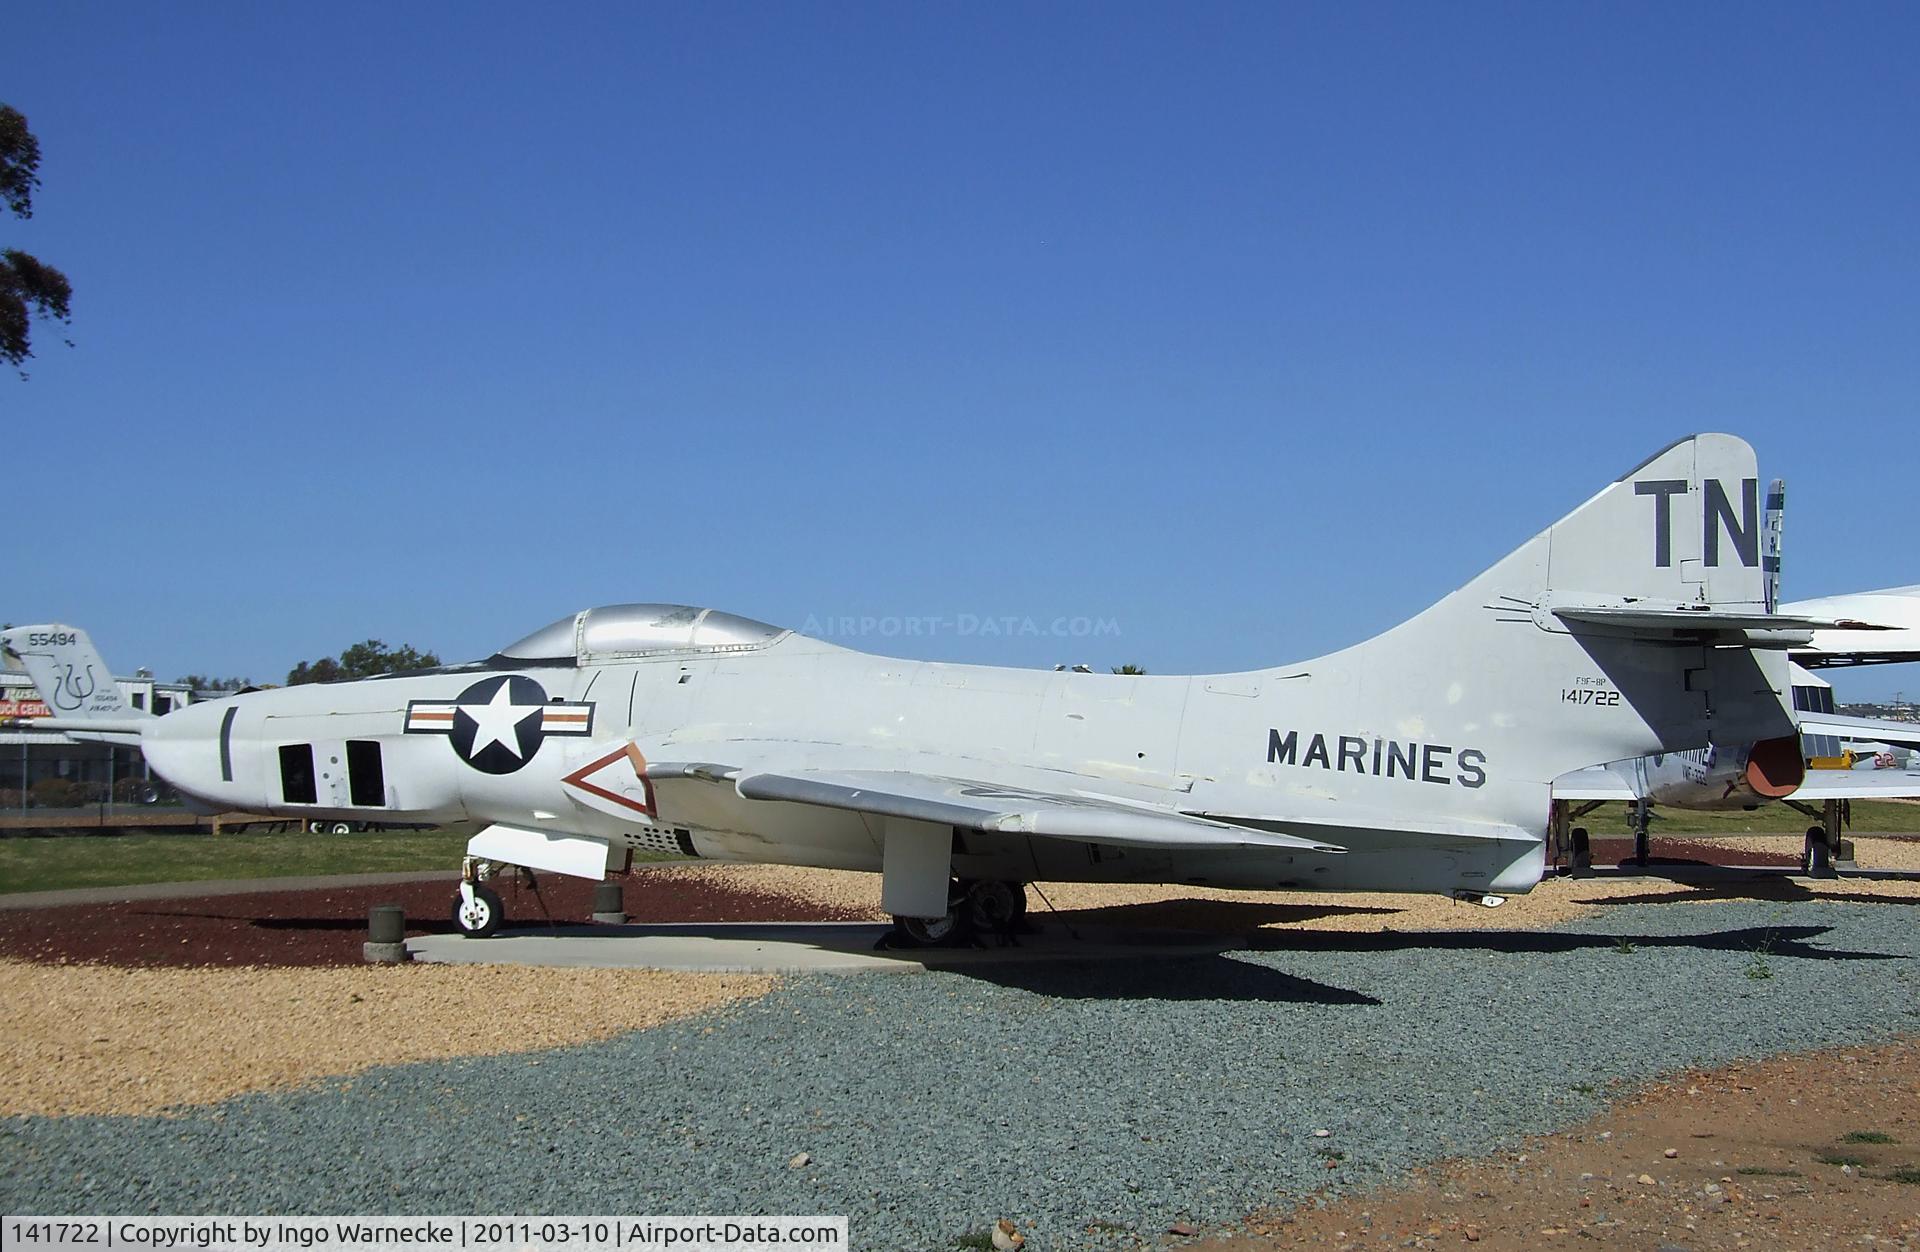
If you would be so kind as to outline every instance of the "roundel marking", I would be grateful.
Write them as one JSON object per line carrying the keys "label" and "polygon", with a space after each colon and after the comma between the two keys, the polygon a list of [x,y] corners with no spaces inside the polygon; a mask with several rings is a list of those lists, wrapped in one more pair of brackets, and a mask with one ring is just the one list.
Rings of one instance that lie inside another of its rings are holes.
{"label": "roundel marking", "polygon": [[405,733],[445,734],[456,756],[468,766],[481,772],[500,776],[520,770],[534,758],[547,736],[591,734],[593,703],[549,700],[545,689],[533,679],[522,675],[495,675],[473,682],[451,701],[415,701],[408,704]]}

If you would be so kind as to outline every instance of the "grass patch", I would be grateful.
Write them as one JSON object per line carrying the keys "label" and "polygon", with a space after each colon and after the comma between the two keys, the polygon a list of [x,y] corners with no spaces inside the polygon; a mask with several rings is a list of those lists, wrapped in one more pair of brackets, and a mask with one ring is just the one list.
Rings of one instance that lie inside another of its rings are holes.
{"label": "grass patch", "polygon": [[955,1237],[952,1241],[951,1246],[964,1252],[994,1252],[990,1230],[984,1228]]}
{"label": "grass patch", "polygon": [[1623,936],[1616,938],[1611,951],[1616,954],[1633,954],[1636,950],[1636,945],[1630,940]]}
{"label": "grass patch", "polygon": [[1843,1136],[1841,1142],[1851,1144],[1892,1144],[1898,1141],[1886,1132],[1872,1131],[1852,1131]]}
{"label": "grass patch", "polygon": [[[1766,804],[1751,812],[1691,812],[1671,807],[1659,809],[1652,831],[1653,836],[1768,834],[1804,835],[1809,819],[1784,805]],[[1920,833],[1920,806],[1884,801],[1854,800],[1851,807],[1853,818],[1851,828],[1862,832],[1905,834]],[[1588,816],[1586,823],[1597,838],[1632,837],[1629,822],[1631,806],[1625,803],[1610,803]]]}
{"label": "grass patch", "polygon": [[[142,834],[111,836],[16,837],[0,839],[0,894],[71,888],[121,886],[141,883],[431,870],[458,871],[468,834],[447,830],[314,835],[302,832],[225,834]],[[634,861],[670,859],[663,855],[635,851]]]}
{"label": "grass patch", "polygon": [[1833,1166],[1851,1166],[1857,1168],[1861,1167],[1866,1163],[1863,1159],[1849,1154],[1828,1152],[1815,1155],[1815,1160],[1821,1164]]}
{"label": "grass patch", "polygon": [[1892,1170],[1882,1175],[1884,1179],[1910,1185],[1920,1185],[1920,1167],[1904,1166]]}
{"label": "grass patch", "polygon": [[1742,1166],[1735,1169],[1736,1174],[1744,1176],[1777,1177],[1802,1177],[1799,1170],[1792,1168],[1782,1168],[1759,1166]]}

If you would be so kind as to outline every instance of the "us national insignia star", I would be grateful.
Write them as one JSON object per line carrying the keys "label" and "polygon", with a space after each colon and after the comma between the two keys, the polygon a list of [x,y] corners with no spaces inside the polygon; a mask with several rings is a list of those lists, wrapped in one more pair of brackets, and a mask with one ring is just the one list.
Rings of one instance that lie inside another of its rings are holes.
{"label": "us national insignia star", "polygon": [[411,701],[406,712],[405,733],[446,734],[458,758],[478,771],[499,775],[515,772],[532,760],[547,736],[582,736],[592,734],[593,703],[550,700],[539,682],[521,675],[497,675],[470,684],[454,701]]}

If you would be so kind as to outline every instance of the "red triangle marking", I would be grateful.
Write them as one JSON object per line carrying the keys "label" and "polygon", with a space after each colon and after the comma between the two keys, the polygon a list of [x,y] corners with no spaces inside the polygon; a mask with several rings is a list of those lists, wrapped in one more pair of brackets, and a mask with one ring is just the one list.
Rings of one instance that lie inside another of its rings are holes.
{"label": "red triangle marking", "polygon": [[[637,746],[629,742],[562,778],[563,784],[572,786],[649,817],[657,819],[657,803],[651,781],[646,774],[647,764]],[[588,777],[623,757],[630,761],[635,775],[642,785],[645,796],[644,804],[637,802],[628,796],[614,792],[586,781]]]}

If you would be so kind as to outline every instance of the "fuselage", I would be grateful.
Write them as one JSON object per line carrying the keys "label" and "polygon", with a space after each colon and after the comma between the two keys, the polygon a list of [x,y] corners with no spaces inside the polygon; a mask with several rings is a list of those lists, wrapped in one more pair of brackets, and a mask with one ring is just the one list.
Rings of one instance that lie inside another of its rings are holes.
{"label": "fuselage", "polygon": [[[580,771],[630,743],[645,762],[737,767],[776,755],[785,767],[896,769],[959,779],[983,776],[1044,790],[1070,790],[1157,808],[1280,823],[1307,804],[1353,812],[1352,823],[1315,830],[1350,849],[1344,857],[1300,857],[1268,849],[1199,852],[1129,849],[973,831],[960,836],[957,871],[1006,879],[1193,881],[1247,886],[1522,891],[1537,881],[1539,856],[1508,844],[1398,832],[1369,816],[1411,799],[1433,813],[1484,813],[1498,769],[1465,728],[1354,725],[1320,697],[1352,692],[1357,677],[1330,657],[1305,670],[1183,677],[1022,670],[881,658],[785,631],[720,651],[669,650],[593,664],[492,662],[438,672],[254,692],[158,718],[144,738],[148,759],[169,781],[213,806],[291,816],[432,822],[482,821],[590,835],[622,846],[686,852],[705,857],[880,870],[883,833],[872,819],[841,810],[751,801],[703,778],[645,777],[619,759],[581,778]],[[1545,798],[1532,797],[1521,815],[1544,823]],[[598,793],[624,787],[636,796],[625,806]]]}

